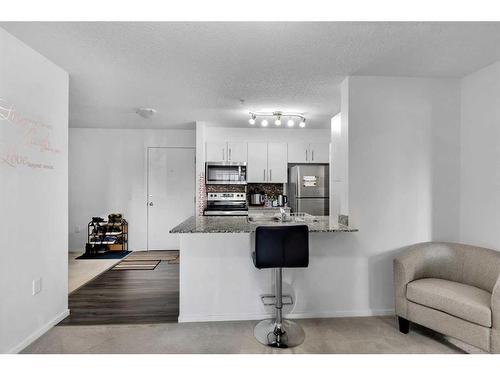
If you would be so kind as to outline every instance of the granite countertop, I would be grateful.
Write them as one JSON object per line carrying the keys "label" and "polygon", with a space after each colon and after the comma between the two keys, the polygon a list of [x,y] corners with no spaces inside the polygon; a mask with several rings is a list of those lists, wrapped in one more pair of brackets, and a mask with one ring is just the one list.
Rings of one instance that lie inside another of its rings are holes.
{"label": "granite countertop", "polygon": [[198,217],[192,216],[169,231],[172,233],[253,233],[258,226],[269,225],[292,225],[307,224],[309,228],[309,232],[356,232],[359,230],[335,222],[328,216],[316,216],[314,222],[289,222],[283,223],[279,222],[259,223],[253,223],[248,221],[246,216],[233,216],[229,217],[213,216],[200,216]]}

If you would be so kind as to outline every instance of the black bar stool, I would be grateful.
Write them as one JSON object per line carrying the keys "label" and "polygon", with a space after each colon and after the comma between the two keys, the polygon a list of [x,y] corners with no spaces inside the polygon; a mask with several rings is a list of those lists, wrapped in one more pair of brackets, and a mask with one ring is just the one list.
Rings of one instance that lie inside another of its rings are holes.
{"label": "black bar stool", "polygon": [[255,267],[259,269],[270,268],[275,268],[276,286],[275,301],[276,318],[263,320],[257,324],[254,330],[254,335],[259,342],[267,346],[283,348],[293,347],[301,344],[305,338],[305,333],[299,324],[289,320],[283,320],[282,313],[282,268],[291,268],[308,267],[309,259],[309,231],[307,225],[286,225],[282,226],[261,226],[256,228],[255,241],[255,251],[252,255]]}

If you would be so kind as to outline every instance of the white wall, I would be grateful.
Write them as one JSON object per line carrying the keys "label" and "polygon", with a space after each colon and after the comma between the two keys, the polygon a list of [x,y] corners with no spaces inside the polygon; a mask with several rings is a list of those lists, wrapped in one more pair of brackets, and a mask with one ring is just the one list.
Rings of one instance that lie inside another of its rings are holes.
{"label": "white wall", "polygon": [[351,285],[352,294],[333,296],[342,300],[338,308],[345,311],[360,310],[384,311],[393,307],[392,261],[397,250],[406,245],[428,240],[454,240],[458,239],[459,163],[460,89],[458,80],[446,80],[382,77],[349,77],[348,131],[349,141],[349,220],[351,225],[359,229],[359,233],[337,236],[330,241],[325,240],[324,247],[330,247],[342,269],[336,269],[344,285]]}
{"label": "white wall", "polygon": [[129,250],[144,250],[147,246],[147,147],[195,147],[195,130],[149,130],[95,129],[71,128],[69,134],[69,251],[84,250],[87,232],[86,227],[92,216],[105,216],[112,212],[121,212],[129,223]]}
{"label": "white wall", "polygon": [[281,128],[279,129],[273,128],[271,127],[263,128],[257,125],[255,127],[241,128],[205,127],[204,142],[214,141],[218,142],[223,141],[260,142],[282,142],[286,143],[291,142],[330,142],[330,131],[328,127],[324,129],[299,129],[301,128],[291,129]]}
{"label": "white wall", "polygon": [[461,167],[460,230],[460,242],[487,247],[500,250],[500,61],[464,78],[462,82],[461,113]]}
{"label": "white wall", "polygon": [[331,182],[330,215],[337,218],[339,214],[349,216],[349,202],[348,189],[349,183],[348,179],[349,175],[349,143],[348,133],[349,113],[349,76],[341,84],[341,111],[331,119],[331,177]]}
{"label": "white wall", "polygon": [[[67,212],[68,182],[68,74],[39,54],[0,28],[0,234],[1,241],[0,250],[0,353],[19,351],[67,315],[67,233],[68,217]],[[42,289],[39,294],[32,296],[32,281],[41,278]]]}

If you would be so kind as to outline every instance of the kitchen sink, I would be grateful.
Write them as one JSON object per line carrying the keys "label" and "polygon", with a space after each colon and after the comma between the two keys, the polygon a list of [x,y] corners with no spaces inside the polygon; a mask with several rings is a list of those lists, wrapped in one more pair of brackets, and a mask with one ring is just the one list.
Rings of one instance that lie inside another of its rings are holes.
{"label": "kitchen sink", "polygon": [[307,214],[303,215],[287,214],[285,216],[285,220],[282,220],[281,215],[251,215],[246,218],[249,223],[262,224],[285,223],[283,224],[292,223],[298,223],[315,222],[317,221],[315,217]]}
{"label": "kitchen sink", "polygon": [[275,216],[269,215],[255,215],[253,216],[248,216],[247,219],[248,223],[263,224],[277,223],[281,222],[281,219]]}

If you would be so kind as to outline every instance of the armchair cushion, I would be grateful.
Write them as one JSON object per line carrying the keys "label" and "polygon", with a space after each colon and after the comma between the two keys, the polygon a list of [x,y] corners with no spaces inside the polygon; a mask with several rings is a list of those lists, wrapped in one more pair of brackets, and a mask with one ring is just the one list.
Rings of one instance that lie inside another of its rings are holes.
{"label": "armchair cushion", "polygon": [[492,327],[491,306],[491,293],[473,286],[447,280],[435,278],[425,278],[410,282],[407,286],[407,299],[411,301],[449,314],[462,319],[487,327]]}

